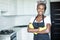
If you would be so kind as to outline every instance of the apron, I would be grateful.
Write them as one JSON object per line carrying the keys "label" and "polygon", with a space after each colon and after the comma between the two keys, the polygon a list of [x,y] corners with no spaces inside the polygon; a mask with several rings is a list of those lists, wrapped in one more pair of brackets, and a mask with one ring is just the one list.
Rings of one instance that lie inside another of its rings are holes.
{"label": "apron", "polygon": [[[51,40],[49,38],[49,34],[47,33],[43,34],[36,34],[38,35],[34,34],[34,40]],[[45,25],[44,24],[44,20],[40,23],[35,22],[35,21],[34,19],[33,24],[34,28],[37,29],[40,27],[44,27]]]}

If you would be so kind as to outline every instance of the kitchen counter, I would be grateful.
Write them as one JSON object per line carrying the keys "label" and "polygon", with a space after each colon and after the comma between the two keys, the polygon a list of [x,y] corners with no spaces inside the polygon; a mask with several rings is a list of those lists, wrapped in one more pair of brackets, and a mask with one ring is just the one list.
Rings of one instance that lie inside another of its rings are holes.
{"label": "kitchen counter", "polygon": [[16,27],[27,27],[29,25],[21,25],[19,26],[13,26]]}
{"label": "kitchen counter", "polygon": [[29,25],[23,25],[19,26],[15,26],[12,28],[17,34],[17,40],[29,40],[27,39],[32,40],[33,40],[33,33],[31,33],[27,32],[27,26]]}
{"label": "kitchen counter", "polygon": [[11,29],[17,32],[18,30],[19,32],[21,28],[27,28],[28,25],[22,25],[18,26],[15,26],[12,28]]}

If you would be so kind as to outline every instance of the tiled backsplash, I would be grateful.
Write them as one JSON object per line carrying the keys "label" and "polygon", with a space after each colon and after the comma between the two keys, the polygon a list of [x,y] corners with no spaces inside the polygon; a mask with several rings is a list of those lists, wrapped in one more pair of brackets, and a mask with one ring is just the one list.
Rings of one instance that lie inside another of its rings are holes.
{"label": "tiled backsplash", "polygon": [[0,30],[7,29],[14,26],[14,17],[4,17],[0,16]]}
{"label": "tiled backsplash", "polygon": [[24,25],[28,25],[29,21],[30,21],[31,17],[35,17],[33,16],[16,16],[15,21],[15,26]]}

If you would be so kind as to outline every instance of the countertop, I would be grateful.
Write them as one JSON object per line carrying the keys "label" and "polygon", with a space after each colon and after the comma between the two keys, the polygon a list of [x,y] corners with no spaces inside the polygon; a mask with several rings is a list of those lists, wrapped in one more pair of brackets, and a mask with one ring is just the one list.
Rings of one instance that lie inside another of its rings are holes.
{"label": "countertop", "polygon": [[10,29],[13,30],[16,32],[20,31],[23,27],[24,30],[25,27],[26,29],[28,25],[22,25],[18,26],[14,26],[13,28]]}

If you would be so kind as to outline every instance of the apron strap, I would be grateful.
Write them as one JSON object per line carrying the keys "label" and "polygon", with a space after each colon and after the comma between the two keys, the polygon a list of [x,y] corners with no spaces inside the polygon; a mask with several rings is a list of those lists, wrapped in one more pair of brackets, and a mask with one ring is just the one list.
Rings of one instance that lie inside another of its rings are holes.
{"label": "apron strap", "polygon": [[[42,15],[43,23],[44,21],[44,15]],[[33,22],[34,22],[37,17],[38,16],[36,16]]]}

